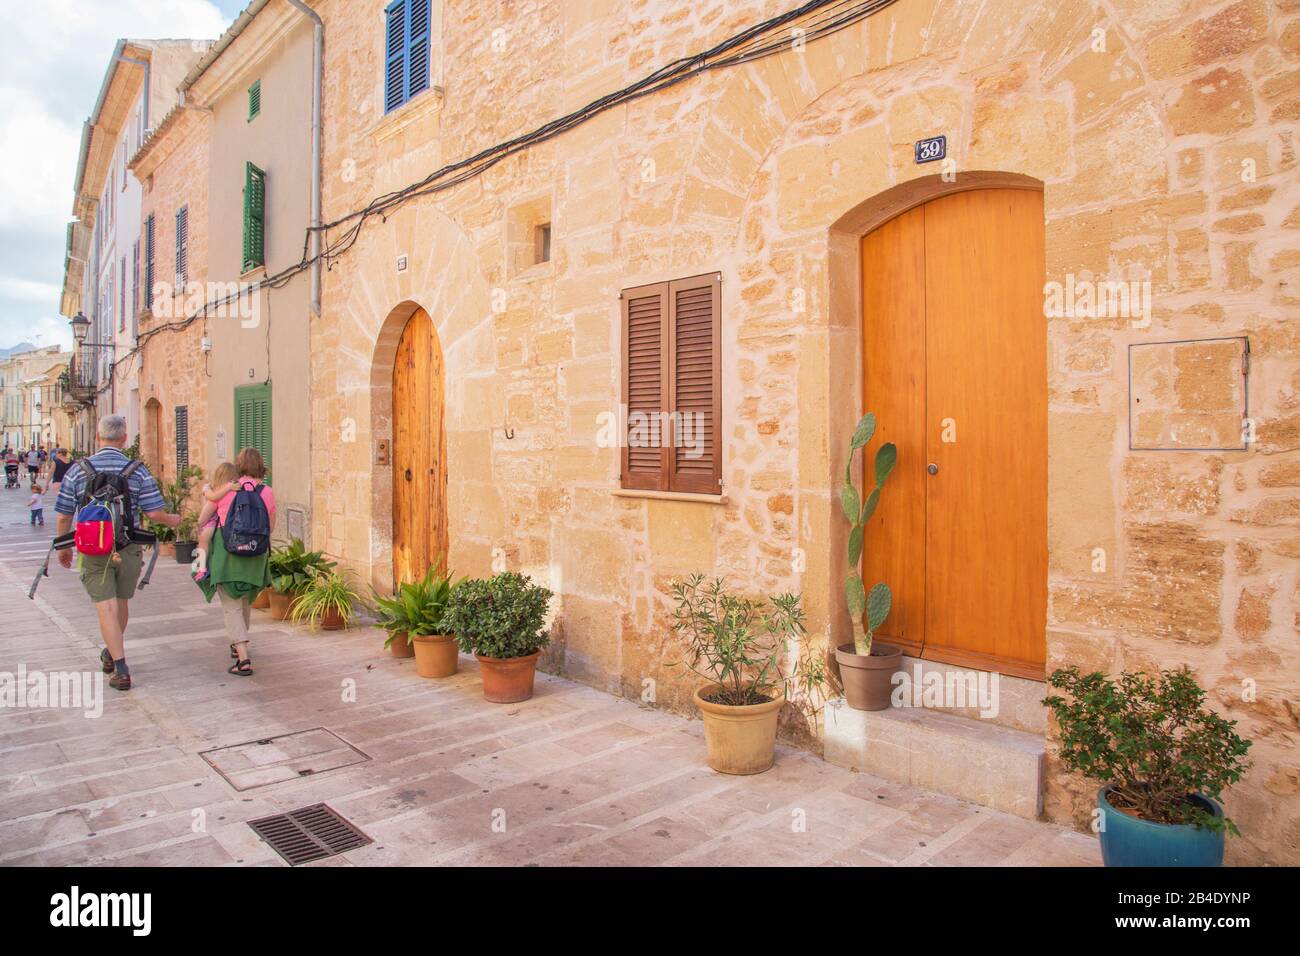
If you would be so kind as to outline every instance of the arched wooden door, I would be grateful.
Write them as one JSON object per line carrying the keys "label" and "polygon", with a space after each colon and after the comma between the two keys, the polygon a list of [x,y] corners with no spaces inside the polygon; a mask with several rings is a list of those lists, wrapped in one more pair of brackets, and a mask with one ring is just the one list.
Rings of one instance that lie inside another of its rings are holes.
{"label": "arched wooden door", "polygon": [[393,368],[393,565],[394,583],[418,580],[434,564],[445,559],[447,548],[446,493],[447,485],[443,356],[432,321],[426,312],[418,308],[406,323],[399,342]]}
{"label": "arched wooden door", "polygon": [[150,398],[145,405],[144,427],[141,454],[145,463],[160,480],[164,475],[162,451],[163,447],[162,422],[162,406],[156,398]]}
{"label": "arched wooden door", "polygon": [[881,442],[895,442],[899,458],[865,536],[864,569],[868,586],[882,580],[894,590],[894,607],[877,637],[927,659],[1039,679],[1044,675],[1047,584],[1047,354],[1042,290],[1045,276],[1044,219],[1042,192],[1022,189],[980,189],[943,196],[902,214],[862,238],[864,407],[878,414],[878,434],[867,450],[869,462]]}

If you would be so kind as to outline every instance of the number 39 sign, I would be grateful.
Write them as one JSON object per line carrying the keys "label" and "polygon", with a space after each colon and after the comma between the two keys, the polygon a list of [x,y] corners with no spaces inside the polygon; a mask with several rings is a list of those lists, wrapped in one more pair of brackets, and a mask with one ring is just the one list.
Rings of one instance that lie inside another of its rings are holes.
{"label": "number 39 sign", "polygon": [[941,135],[917,141],[915,145],[915,163],[920,164],[944,159],[946,155],[946,136]]}

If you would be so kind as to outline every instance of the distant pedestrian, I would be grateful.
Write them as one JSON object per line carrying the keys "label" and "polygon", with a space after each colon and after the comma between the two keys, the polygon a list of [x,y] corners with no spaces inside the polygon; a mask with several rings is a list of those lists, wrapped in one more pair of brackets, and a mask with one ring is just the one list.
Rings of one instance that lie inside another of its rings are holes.
{"label": "distant pedestrian", "polygon": [[29,500],[29,505],[31,516],[30,522],[32,526],[44,526],[43,511],[43,488],[37,483],[33,483],[31,487],[32,494]]}
{"label": "distant pedestrian", "polygon": [[[142,462],[129,460],[122,450],[127,444],[127,422],[122,415],[107,415],[100,419],[97,430],[100,447],[96,453],[75,463],[65,474],[55,507],[58,516],[56,535],[65,536],[72,527],[74,514],[89,502],[91,492],[125,484],[125,501],[120,503],[120,514],[114,524],[116,541],[118,520],[127,534],[134,528],[138,511],[153,521],[175,528],[182,522],[179,515],[165,511],[166,503],[153,476]],[[80,580],[95,606],[104,647],[99,660],[105,673],[111,673],[110,686],[123,692],[131,688],[131,678],[125,655],[125,632],[129,621],[128,603],[134,593],[142,568],[142,545],[133,541],[104,555],[80,554]],[[72,566],[72,549],[59,550],[59,562],[65,569]]]}
{"label": "distant pedestrian", "polygon": [[29,478],[34,482],[39,475],[41,463],[39,452],[34,445],[29,450],[26,456],[26,462],[29,474]]}
{"label": "distant pedestrian", "polygon": [[67,448],[60,447],[55,449],[52,461],[51,484],[51,489],[57,500],[61,484],[73,463]]}

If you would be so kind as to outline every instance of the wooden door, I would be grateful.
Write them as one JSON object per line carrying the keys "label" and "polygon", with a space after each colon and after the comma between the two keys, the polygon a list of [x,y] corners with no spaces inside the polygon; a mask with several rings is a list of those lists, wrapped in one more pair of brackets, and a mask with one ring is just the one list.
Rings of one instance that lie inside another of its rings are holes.
{"label": "wooden door", "polygon": [[880,436],[867,451],[890,439],[899,445],[899,461],[866,539],[867,584],[884,579],[895,591],[895,611],[878,634],[925,658],[1042,679],[1045,657],[1046,579],[1046,338],[1041,301],[1045,267],[1042,194],[1032,190],[992,189],[963,192],[937,199],[888,222],[863,240],[864,348],[864,401],[881,419]]}
{"label": "wooden door", "polygon": [[395,583],[417,580],[436,562],[445,560],[447,546],[446,497],[446,441],[443,412],[444,396],[443,357],[432,322],[425,311],[417,309],[407,322],[398,344],[393,373],[393,574]]}

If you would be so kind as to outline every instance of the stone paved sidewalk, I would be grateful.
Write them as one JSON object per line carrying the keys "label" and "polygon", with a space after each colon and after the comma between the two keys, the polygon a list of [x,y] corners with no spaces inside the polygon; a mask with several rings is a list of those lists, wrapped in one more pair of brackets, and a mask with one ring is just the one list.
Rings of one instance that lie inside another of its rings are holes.
{"label": "stone paved sidewalk", "polygon": [[[227,676],[228,649],[218,610],[205,604],[183,567],[161,559],[153,583],[133,601],[127,648],[136,687],[125,695],[106,688],[103,715],[94,720],[72,710],[0,708],[0,865],[286,865],[246,824],[248,820],[324,801],[364,830],[374,844],[312,865],[468,864],[615,865],[1096,865],[1100,860],[1092,837],[825,764],[816,756],[781,748],[774,770],[748,779],[720,775],[705,768],[701,725],[553,677],[539,674],[536,697],[522,705],[498,706],[482,701],[476,662],[462,657],[460,675],[441,681],[420,680],[411,661],[395,661],[381,651],[382,635],[369,628],[319,635],[274,622],[254,611],[253,679]],[[44,531],[27,527],[26,492],[0,492],[0,605],[7,625],[0,637],[0,669],[95,670],[99,643],[93,612],[72,572],[54,566],[32,603],[25,594],[53,529],[51,500]],[[371,758],[353,766],[238,792],[199,755],[203,751],[318,727],[327,728]],[[345,682],[355,682],[355,701],[345,701]]]}

